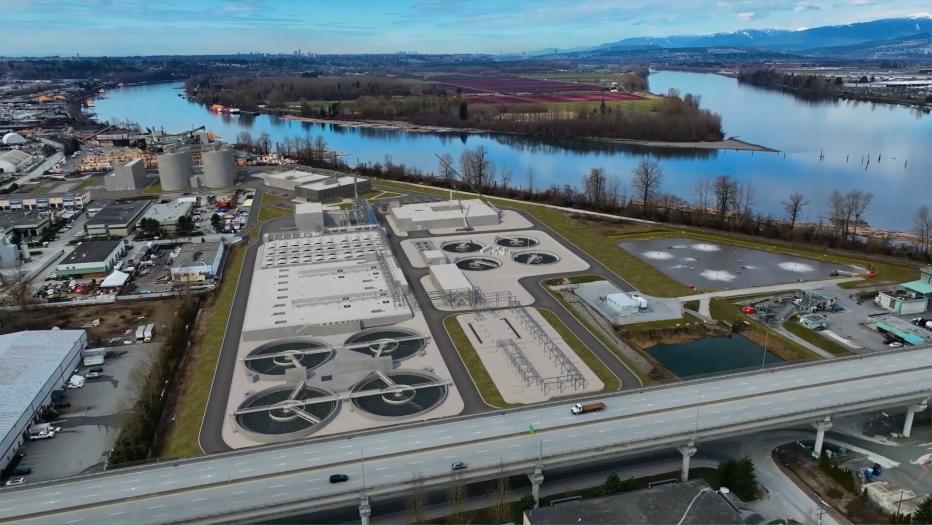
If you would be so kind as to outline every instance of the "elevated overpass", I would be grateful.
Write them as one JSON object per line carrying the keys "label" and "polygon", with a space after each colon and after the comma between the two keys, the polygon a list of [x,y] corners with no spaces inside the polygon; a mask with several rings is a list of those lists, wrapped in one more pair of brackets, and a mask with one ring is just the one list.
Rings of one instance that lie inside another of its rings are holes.
{"label": "elevated overpass", "polygon": [[[675,447],[683,453],[683,469],[701,441],[812,422],[817,450],[833,417],[899,407],[907,410],[907,435],[915,412],[925,409],[932,390],[932,348],[892,352],[758,371],[639,390],[602,398],[608,409],[598,413],[574,416],[569,413],[569,402],[382,430],[333,439],[317,439],[156,464],[2,490],[0,494],[0,522],[75,524],[196,522],[221,523],[237,520],[261,520],[283,515],[359,504],[364,524],[368,519],[368,498],[397,497],[453,482],[467,483],[509,475],[528,474],[536,490],[547,468],[590,462],[609,455],[622,455]],[[329,484],[329,474],[348,474],[348,482]],[[451,472],[450,465],[458,460],[470,464],[467,470]]]}

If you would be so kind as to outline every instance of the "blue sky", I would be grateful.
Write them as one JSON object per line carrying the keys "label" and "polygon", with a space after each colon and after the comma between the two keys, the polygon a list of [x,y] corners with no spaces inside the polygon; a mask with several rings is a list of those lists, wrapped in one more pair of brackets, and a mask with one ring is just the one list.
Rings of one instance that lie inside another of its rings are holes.
{"label": "blue sky", "polygon": [[259,0],[0,0],[4,29],[0,36],[0,53],[6,56],[67,55],[205,54],[210,53],[312,51],[322,53],[397,52],[514,52],[593,45],[633,36],[657,36],[719,32],[747,28],[796,28],[929,13],[932,8],[931,0],[688,0],[669,1],[639,0],[468,0],[373,0],[369,1]]}

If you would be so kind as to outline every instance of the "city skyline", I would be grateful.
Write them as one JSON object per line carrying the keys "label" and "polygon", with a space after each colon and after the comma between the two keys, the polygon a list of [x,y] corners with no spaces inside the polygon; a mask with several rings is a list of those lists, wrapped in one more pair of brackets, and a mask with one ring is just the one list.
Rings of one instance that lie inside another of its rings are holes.
{"label": "city skyline", "polygon": [[372,6],[357,0],[332,5],[289,0],[278,2],[259,0],[181,2],[176,0],[151,3],[140,0],[65,0],[59,3],[46,0],[17,0],[4,6],[7,28],[0,40],[3,56],[213,54],[249,52],[288,53],[298,50],[316,53],[516,53],[590,46],[631,37],[713,33],[750,29],[795,29],[895,17],[930,16],[928,2],[909,0],[878,2],[871,0],[747,0],[733,1],[685,0],[659,8],[654,1],[587,0],[569,6],[555,0],[519,1],[502,4],[487,0],[466,3],[443,0],[408,0]]}

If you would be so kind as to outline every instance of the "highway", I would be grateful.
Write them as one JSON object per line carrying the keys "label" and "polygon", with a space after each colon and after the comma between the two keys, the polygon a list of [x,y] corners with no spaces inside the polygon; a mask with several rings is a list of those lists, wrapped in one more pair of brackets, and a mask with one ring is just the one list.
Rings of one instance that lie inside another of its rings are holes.
{"label": "highway", "polygon": [[[214,522],[273,516],[249,511],[257,507],[275,506],[270,512],[308,510],[350,504],[364,485],[370,495],[397,495],[411,490],[416,484],[450,483],[450,463],[464,460],[470,467],[456,475],[466,482],[507,473],[529,472],[541,453],[545,469],[603,457],[673,447],[692,438],[709,439],[814,421],[827,415],[905,406],[929,396],[932,390],[932,349],[918,349],[778,368],[604,396],[608,408],[601,413],[570,416],[568,402],[513,411],[460,417],[425,425],[328,440],[311,440],[285,445],[249,449],[201,458],[132,468],[0,491],[0,519],[32,523],[158,523],[201,519]],[[348,473],[349,482],[329,484],[329,474]]]}

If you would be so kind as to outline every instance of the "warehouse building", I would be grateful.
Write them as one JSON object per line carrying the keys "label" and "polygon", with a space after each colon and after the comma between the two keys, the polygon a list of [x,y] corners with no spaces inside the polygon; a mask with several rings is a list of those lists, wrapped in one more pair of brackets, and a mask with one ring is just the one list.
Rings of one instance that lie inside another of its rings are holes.
{"label": "warehouse building", "polygon": [[292,170],[283,172],[268,173],[261,176],[267,186],[294,192],[298,196],[314,202],[321,202],[334,199],[349,198],[371,191],[371,181],[334,171],[325,170],[305,171]]}
{"label": "warehouse building", "polygon": [[296,228],[301,231],[319,232],[323,230],[325,222],[323,205],[318,202],[297,202],[294,206],[294,216]]}
{"label": "warehouse building", "polygon": [[109,203],[92,216],[85,224],[84,229],[86,235],[90,237],[124,237],[132,233],[151,201],[147,200],[139,201],[115,202]]}
{"label": "warehouse building", "polygon": [[116,169],[111,173],[104,177],[105,188],[109,191],[134,190],[144,188],[146,184],[145,166],[143,158],[134,158]]}
{"label": "warehouse building", "polygon": [[89,191],[81,192],[60,192],[33,194],[12,194],[0,195],[0,210],[40,210],[44,209],[77,210],[85,208],[91,201],[91,195]]}
{"label": "warehouse building", "polygon": [[12,234],[17,231],[22,239],[31,239],[41,237],[49,227],[51,223],[50,214],[47,212],[15,210],[11,211],[0,212],[0,236],[8,236]]}
{"label": "warehouse building", "polygon": [[220,242],[197,242],[183,245],[170,271],[173,280],[181,282],[201,281],[213,278],[219,274],[225,246]]}
{"label": "warehouse building", "polygon": [[161,229],[169,233],[173,233],[176,228],[178,220],[182,217],[189,216],[193,209],[194,203],[190,201],[173,200],[175,201],[153,203],[147,210],[140,220],[145,219],[151,219],[158,222]]}
{"label": "warehouse building", "polygon": [[483,201],[476,199],[470,200],[455,200],[409,204],[390,207],[390,220],[400,232],[427,230],[459,228],[469,229],[481,226],[497,226],[500,222],[500,212]]}
{"label": "warehouse building", "polygon": [[15,173],[21,171],[31,164],[34,159],[31,155],[19,150],[11,150],[0,153],[0,173]]}
{"label": "warehouse building", "polygon": [[930,309],[930,301],[932,301],[932,265],[920,269],[920,278],[914,281],[903,283],[892,290],[880,292],[875,299],[876,304],[896,314],[904,315],[921,313]]}
{"label": "warehouse building", "polygon": [[85,241],[78,246],[64,259],[56,266],[56,274],[60,276],[70,276],[88,279],[95,278],[102,278],[109,274],[118,260],[127,253],[125,245],[121,240]]}
{"label": "warehouse building", "polygon": [[81,359],[81,352],[87,347],[87,336],[85,330],[38,330],[0,335],[0,391],[0,469],[5,468],[15,456],[16,452],[22,445],[29,426],[37,422],[42,410],[52,403],[52,392],[62,387],[69,378]]}

